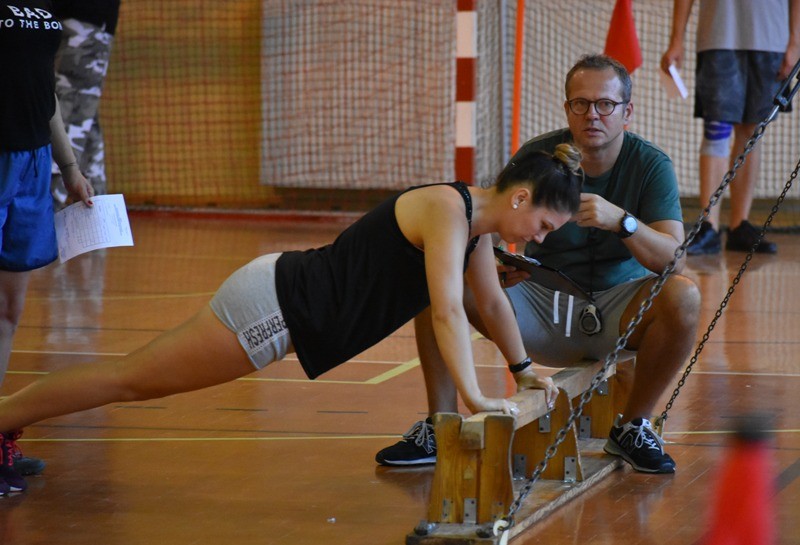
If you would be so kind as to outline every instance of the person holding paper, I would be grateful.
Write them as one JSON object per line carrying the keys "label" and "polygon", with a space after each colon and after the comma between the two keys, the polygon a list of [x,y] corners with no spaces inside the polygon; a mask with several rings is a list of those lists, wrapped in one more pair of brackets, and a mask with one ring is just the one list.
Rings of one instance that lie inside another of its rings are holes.
{"label": "person holding paper", "polygon": [[[63,125],[55,92],[54,58],[61,36],[61,26],[53,15],[52,1],[43,0],[21,0],[0,7],[0,19],[3,23],[0,33],[0,169],[0,384],[4,378],[8,368],[14,334],[22,313],[31,271],[45,266],[55,260],[57,252],[50,187],[51,156],[61,167],[70,197],[91,206],[92,188],[78,168]],[[18,472],[29,474],[41,472],[45,464],[39,459],[23,457],[16,443],[19,433],[5,437],[5,452],[10,453],[9,461]]]}
{"label": "person holding paper", "polygon": [[[627,71],[619,62],[602,54],[582,57],[566,75],[564,109],[569,127],[543,135],[526,142],[508,164],[570,142],[580,149],[585,177],[580,208],[573,220],[545,238],[527,243],[525,254],[565,273],[592,295],[589,301],[524,280],[529,274],[506,267],[501,268],[507,294],[513,306],[527,354],[539,364],[566,368],[587,359],[603,359],[610,353],[656,282],[653,273],[660,273],[670,263],[683,238],[683,224],[676,177],[669,157],[649,142],[624,129],[633,116],[632,85]],[[636,356],[633,386],[626,407],[611,432],[605,450],[621,457],[640,472],[674,473],[675,462],[664,450],[662,441],[649,422],[657,401],[686,360],[693,347],[700,308],[700,292],[690,279],[673,273],[629,339],[620,361]],[[429,414],[458,411],[457,392],[430,338],[430,313],[422,313],[415,321],[421,364],[427,387]],[[429,420],[417,422],[402,440],[376,453],[376,462],[386,465],[412,465],[436,461],[435,433]],[[484,327],[468,293],[465,303],[472,324],[489,338],[494,338],[494,332]],[[685,259],[675,265],[679,273]]]}
{"label": "person holding paper", "polygon": [[[508,400],[487,398],[481,392],[474,369],[469,327],[462,303],[465,280],[477,297],[479,311],[505,359],[516,364],[527,359],[511,307],[498,282],[491,237],[495,231],[511,242],[542,241],[547,234],[565,224],[580,207],[579,152],[572,146],[562,145],[553,154],[534,153],[502,170],[493,188],[468,187],[460,182],[419,186],[392,197],[350,226],[331,244],[318,249],[263,255],[237,271],[226,280],[207,306],[187,322],[118,361],[73,366],[54,372],[0,401],[0,460],[7,459],[6,441],[20,428],[43,419],[119,401],[144,400],[203,388],[240,378],[295,351],[309,379],[316,377],[367,349],[429,307],[435,342],[462,397],[472,411],[497,410],[512,414],[517,408]],[[543,388],[551,401],[558,394],[554,384],[527,367],[516,375],[519,388]],[[2,466],[0,476],[11,489],[24,489],[25,483],[11,466]]]}
{"label": "person holding paper", "polygon": [[[733,134],[733,157],[743,152],[746,143],[759,123],[767,117],[773,108],[773,101],[782,81],[786,79],[800,56],[800,0],[700,0],[698,25],[695,103],[695,117],[703,118],[703,138],[700,150],[699,168],[701,205],[706,207],[731,165],[731,138]],[[756,147],[750,153],[730,184],[730,214],[726,250],[749,252],[758,240],[759,230],[748,221],[759,172],[760,147]],[[661,69],[667,72],[671,66],[681,67],[684,57],[684,37],[694,0],[674,0],[670,45],[661,58]],[[688,255],[715,254],[721,252],[720,221],[720,202],[709,213],[687,251]],[[756,247],[755,252],[773,254],[777,252],[777,245],[762,238]]]}
{"label": "person holding paper", "polygon": [[[63,36],[55,61],[57,91],[64,123],[81,171],[85,172],[97,196],[107,194],[107,181],[105,167],[104,139],[99,117],[99,105],[119,16],[120,0],[58,0],[55,15],[62,22]],[[66,197],[58,165],[54,163],[51,186],[56,208],[62,208]]]}

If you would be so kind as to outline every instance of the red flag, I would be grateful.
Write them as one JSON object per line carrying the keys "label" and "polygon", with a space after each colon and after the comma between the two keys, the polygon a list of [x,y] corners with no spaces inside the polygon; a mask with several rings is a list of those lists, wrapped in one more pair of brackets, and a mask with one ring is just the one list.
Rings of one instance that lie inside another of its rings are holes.
{"label": "red flag", "polygon": [[632,0],[616,0],[616,2],[610,23],[604,53],[622,63],[630,74],[642,64],[642,56],[634,21],[632,6]]}

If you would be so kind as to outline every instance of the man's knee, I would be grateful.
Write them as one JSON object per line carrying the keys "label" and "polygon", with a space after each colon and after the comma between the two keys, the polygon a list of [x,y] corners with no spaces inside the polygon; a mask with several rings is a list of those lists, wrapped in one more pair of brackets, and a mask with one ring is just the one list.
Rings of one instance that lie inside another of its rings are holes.
{"label": "man's knee", "polygon": [[733,130],[733,126],[727,122],[708,121],[704,121],[703,126],[703,137],[700,150],[700,154],[705,156],[722,157],[728,157],[730,154],[730,137]]}
{"label": "man's knee", "polygon": [[698,323],[701,303],[701,295],[698,286],[689,278],[681,275],[673,274],[666,281],[661,292],[654,301],[654,306],[658,314],[676,325],[682,325],[686,328],[695,328]]}

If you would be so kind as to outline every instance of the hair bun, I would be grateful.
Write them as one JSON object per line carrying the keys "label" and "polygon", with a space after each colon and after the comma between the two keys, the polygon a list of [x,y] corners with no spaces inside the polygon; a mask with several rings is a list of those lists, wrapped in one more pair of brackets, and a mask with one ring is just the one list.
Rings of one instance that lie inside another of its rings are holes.
{"label": "hair bun", "polygon": [[580,171],[580,163],[582,159],[581,152],[573,145],[566,143],[562,143],[557,145],[553,153],[554,159],[562,163],[572,172],[578,174]]}

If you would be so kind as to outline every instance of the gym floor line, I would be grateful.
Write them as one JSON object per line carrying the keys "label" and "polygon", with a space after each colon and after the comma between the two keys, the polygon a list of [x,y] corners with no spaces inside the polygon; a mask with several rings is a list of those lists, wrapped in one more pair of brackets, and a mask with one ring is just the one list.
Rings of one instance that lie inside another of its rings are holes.
{"label": "gym floor line", "polygon": [[[375,465],[374,453],[395,441],[426,413],[425,392],[411,325],[406,325],[383,342],[313,382],[306,379],[296,359],[288,358],[250,377],[208,389],[140,403],[115,404],[46,421],[27,428],[20,444],[27,455],[42,457],[49,465],[42,476],[31,478],[27,493],[0,499],[0,541],[5,545],[83,544],[94,541],[110,545],[216,545],[221,542],[243,545],[399,545],[426,514],[433,467],[389,468]],[[511,545],[605,543],[680,545],[697,543],[705,529],[707,509],[714,496],[716,474],[727,453],[732,418],[743,412],[767,412],[774,417],[770,453],[780,485],[775,496],[775,517],[782,545],[800,545],[800,397],[796,395],[800,372],[798,271],[800,236],[774,233],[778,255],[754,257],[669,414],[665,432],[667,448],[679,466],[675,476],[640,474],[624,466],[513,540]],[[57,368],[124,355],[194,315],[228,274],[251,259],[267,252],[316,246],[328,242],[343,228],[341,222],[291,228],[291,224],[131,215],[136,246],[91,253],[34,274],[1,396],[6,396]],[[689,259],[686,274],[697,282],[703,294],[699,341],[745,255],[725,252],[711,259]],[[508,387],[505,362],[490,342],[473,335],[478,377],[486,395],[505,395]],[[656,408],[660,413],[678,381],[677,376]],[[186,241],[200,241],[200,255],[192,255]]]}

